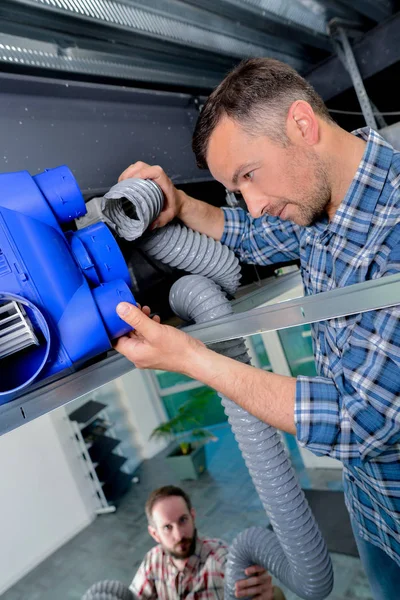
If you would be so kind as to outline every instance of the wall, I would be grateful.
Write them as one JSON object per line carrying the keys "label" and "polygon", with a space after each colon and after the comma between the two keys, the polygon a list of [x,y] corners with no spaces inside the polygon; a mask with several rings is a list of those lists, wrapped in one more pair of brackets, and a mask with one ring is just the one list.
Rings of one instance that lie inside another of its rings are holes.
{"label": "wall", "polygon": [[65,444],[68,437],[66,425],[62,423],[62,413],[57,412],[46,415],[0,437],[0,478],[1,482],[0,505],[0,594],[10,587],[45,558],[90,523],[94,516],[91,511],[90,500],[82,497],[77,484],[79,473],[74,473],[74,445]]}
{"label": "wall", "polygon": [[154,375],[150,372],[133,369],[129,373],[107,384],[85,396],[69,404],[66,408],[67,412],[71,413],[90,399],[98,401],[107,405],[107,415],[114,425],[114,431],[117,437],[122,440],[121,449],[126,456],[130,455],[130,464],[131,472],[142,460],[151,458],[165,447],[164,443],[149,439],[154,428],[167,419],[166,413],[154,382]]}
{"label": "wall", "polygon": [[36,566],[85,527],[94,519],[98,501],[94,495],[92,486],[88,485],[77,446],[71,436],[72,432],[67,414],[92,397],[108,405],[109,416],[116,423],[115,432],[122,441],[121,449],[129,458],[130,473],[144,459],[150,458],[165,447],[164,443],[150,440],[151,431],[167,417],[156,391],[152,374],[133,370],[128,374],[91,394],[0,437],[0,595]]}
{"label": "wall", "polygon": [[152,373],[135,369],[116,381],[120,394],[120,401],[125,408],[127,417],[133,432],[137,446],[143,459],[148,459],[154,456],[166,446],[165,442],[149,439],[154,428],[167,419],[166,413],[156,389],[154,382]]}

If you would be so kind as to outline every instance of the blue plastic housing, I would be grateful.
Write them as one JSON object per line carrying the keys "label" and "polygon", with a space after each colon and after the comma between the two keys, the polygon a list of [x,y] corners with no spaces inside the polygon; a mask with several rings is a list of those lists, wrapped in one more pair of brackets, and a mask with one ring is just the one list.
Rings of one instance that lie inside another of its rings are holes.
{"label": "blue plastic housing", "polygon": [[105,224],[98,223],[78,231],[64,233],[61,227],[86,213],[85,203],[76,181],[67,166],[60,166],[32,177],[27,171],[0,174],[0,305],[13,300],[23,308],[39,343],[0,360],[0,404],[8,402],[29,386],[62,372],[72,372],[89,360],[110,349],[112,340],[127,333],[131,328],[117,316],[115,309],[120,301],[136,302],[129,288],[130,278],[124,258],[112,234]]}

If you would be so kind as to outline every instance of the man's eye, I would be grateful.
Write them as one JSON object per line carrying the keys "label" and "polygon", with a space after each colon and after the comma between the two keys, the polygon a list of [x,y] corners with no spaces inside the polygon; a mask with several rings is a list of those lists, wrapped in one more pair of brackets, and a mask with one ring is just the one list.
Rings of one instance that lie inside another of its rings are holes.
{"label": "man's eye", "polygon": [[244,176],[243,175],[244,179],[248,180],[252,180],[253,178],[253,176],[254,172],[252,171],[248,173],[247,172]]}

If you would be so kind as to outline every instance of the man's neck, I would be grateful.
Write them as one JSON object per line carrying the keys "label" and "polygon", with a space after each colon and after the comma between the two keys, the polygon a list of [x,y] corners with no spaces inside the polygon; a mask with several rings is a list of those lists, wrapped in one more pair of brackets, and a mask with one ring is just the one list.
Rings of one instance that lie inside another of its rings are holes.
{"label": "man's neck", "polygon": [[182,559],[178,559],[171,557],[174,564],[178,570],[178,571],[182,571],[185,569],[187,562],[189,559],[190,558]]}
{"label": "man's neck", "polygon": [[365,141],[337,127],[329,127],[325,146],[326,150],[324,158],[331,188],[331,200],[327,209],[329,220],[332,220],[339,206],[344,199],[349,188],[356,173],[364,153],[366,145]]}
{"label": "man's neck", "polygon": [[184,559],[179,559],[170,555],[170,557],[173,563],[178,570],[179,571],[183,571],[191,557],[192,556],[196,553],[196,548],[198,540],[198,538],[197,533],[194,540],[194,541],[192,545],[192,554],[188,557]]}

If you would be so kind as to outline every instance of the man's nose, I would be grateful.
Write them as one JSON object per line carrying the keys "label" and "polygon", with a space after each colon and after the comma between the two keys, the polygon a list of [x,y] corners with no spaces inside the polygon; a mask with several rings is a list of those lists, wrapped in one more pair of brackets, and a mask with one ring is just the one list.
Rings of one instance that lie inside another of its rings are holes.
{"label": "man's nose", "polygon": [[253,218],[258,218],[262,215],[262,211],[265,205],[265,199],[261,198],[258,194],[254,192],[246,191],[246,193],[242,195],[245,202],[248,210],[250,214]]}
{"label": "man's nose", "polygon": [[179,543],[184,537],[183,531],[183,527],[182,527],[178,525],[174,528],[174,537],[175,543]]}

